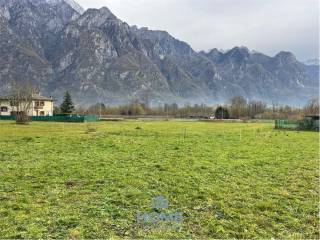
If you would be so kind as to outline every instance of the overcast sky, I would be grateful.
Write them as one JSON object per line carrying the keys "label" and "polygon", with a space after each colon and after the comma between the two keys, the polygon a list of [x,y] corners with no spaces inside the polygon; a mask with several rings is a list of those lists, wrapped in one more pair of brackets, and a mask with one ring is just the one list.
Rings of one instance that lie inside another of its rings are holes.
{"label": "overcast sky", "polygon": [[293,52],[300,60],[310,59],[319,57],[319,0],[76,0],[83,8],[98,8],[106,5],[116,16],[125,21],[130,25],[145,26],[151,29],[161,30],[165,30],[175,37],[188,43],[196,50],[206,50],[214,48],[223,49],[229,49],[235,46],[245,46],[252,50],[259,51],[272,56],[282,50]]}

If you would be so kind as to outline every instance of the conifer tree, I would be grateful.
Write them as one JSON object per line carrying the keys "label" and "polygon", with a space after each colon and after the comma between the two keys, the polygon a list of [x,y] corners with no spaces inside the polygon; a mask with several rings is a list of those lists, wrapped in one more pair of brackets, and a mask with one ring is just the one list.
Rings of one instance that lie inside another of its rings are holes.
{"label": "conifer tree", "polygon": [[60,107],[61,113],[64,114],[70,114],[75,110],[74,105],[72,101],[70,93],[67,91],[66,91],[63,102]]}
{"label": "conifer tree", "polygon": [[220,106],[220,107],[217,108],[215,112],[215,118],[218,119],[229,119],[230,115],[229,117],[229,113],[227,109]]}

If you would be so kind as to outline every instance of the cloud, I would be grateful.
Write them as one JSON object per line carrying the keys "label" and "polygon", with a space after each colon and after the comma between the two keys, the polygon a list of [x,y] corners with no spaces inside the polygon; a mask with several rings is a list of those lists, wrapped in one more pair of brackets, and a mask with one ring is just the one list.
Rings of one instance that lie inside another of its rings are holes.
{"label": "cloud", "polygon": [[175,37],[179,39],[187,42],[196,50],[207,50],[213,48],[229,49],[235,46],[246,46],[251,49],[263,52],[270,55],[274,55],[281,50],[291,51],[301,60],[319,57],[319,4],[318,0],[216,0],[95,0],[78,0],[79,4],[86,8],[98,8],[104,6],[109,7],[114,14],[131,25],[145,26],[153,29],[166,30]]}

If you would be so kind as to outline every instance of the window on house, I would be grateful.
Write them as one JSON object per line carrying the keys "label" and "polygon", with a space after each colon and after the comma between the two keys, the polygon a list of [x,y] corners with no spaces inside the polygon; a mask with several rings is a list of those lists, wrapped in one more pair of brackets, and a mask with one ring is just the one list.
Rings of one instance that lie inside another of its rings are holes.
{"label": "window on house", "polygon": [[8,107],[0,107],[0,112],[8,112]]}
{"label": "window on house", "polygon": [[45,112],[44,111],[40,111],[40,116],[45,116]]}
{"label": "window on house", "polygon": [[36,101],[35,103],[35,107],[41,107],[45,106],[45,102],[43,101]]}
{"label": "window on house", "polygon": [[13,106],[18,106],[18,105],[17,101],[10,101],[10,105]]}

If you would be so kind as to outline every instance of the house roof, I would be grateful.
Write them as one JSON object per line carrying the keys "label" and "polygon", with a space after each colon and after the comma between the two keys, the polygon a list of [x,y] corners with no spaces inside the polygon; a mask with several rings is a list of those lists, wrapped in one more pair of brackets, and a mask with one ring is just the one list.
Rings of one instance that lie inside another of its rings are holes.
{"label": "house roof", "polygon": [[[54,99],[50,97],[50,98],[42,96],[38,94],[33,94],[32,99],[32,100],[45,101],[54,101]],[[11,100],[12,98],[13,97],[7,96],[0,96],[0,100]]]}
{"label": "house roof", "polygon": [[49,97],[46,97],[36,94],[33,95],[33,100],[37,100],[48,101],[53,101],[53,98],[51,97],[47,98]]}

